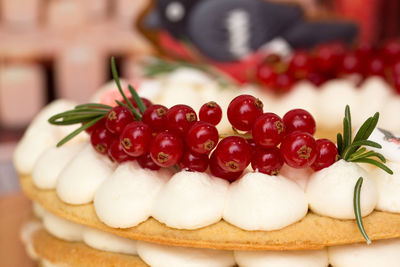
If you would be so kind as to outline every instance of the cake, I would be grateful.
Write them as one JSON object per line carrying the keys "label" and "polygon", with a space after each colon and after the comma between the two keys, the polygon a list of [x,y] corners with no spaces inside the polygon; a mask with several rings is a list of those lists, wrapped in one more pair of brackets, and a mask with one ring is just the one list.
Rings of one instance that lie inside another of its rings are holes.
{"label": "cake", "polygon": [[[65,100],[58,100],[45,108],[32,123],[16,149],[14,161],[24,193],[34,201],[34,210],[37,218],[26,224],[23,233],[23,239],[31,255],[40,260],[44,266],[148,266],[329,266],[399,266],[400,230],[400,201],[398,197],[399,139],[388,130],[377,128],[379,114],[369,117],[352,138],[352,122],[357,121],[346,106],[343,134],[338,136],[337,144],[325,139],[314,140],[315,121],[308,111],[296,109],[280,116],[263,111],[272,111],[259,93],[260,98],[249,95],[247,91],[219,90],[213,80],[196,71],[191,74],[206,80],[210,86],[191,86],[183,93],[173,93],[173,87],[161,86],[162,80],[144,80],[137,82],[138,93],[151,99],[155,104],[141,100],[133,90],[124,91],[125,85],[121,86],[114,65],[113,72],[121,95],[117,98],[114,89],[101,90],[93,99],[104,104],[79,105]],[[216,108],[218,103],[228,114],[216,128],[211,122],[218,114],[207,117],[207,112],[198,115],[203,122],[197,122],[196,104],[206,102],[205,111]],[[334,126],[322,127],[317,119],[317,133],[321,139],[339,127],[328,117],[326,123]],[[167,114],[175,121],[173,125],[157,124],[157,120]],[[184,78],[195,84],[195,76],[181,75],[178,85],[185,86]],[[120,136],[116,145],[108,143],[111,131]],[[120,99],[129,92],[133,100],[125,99],[125,103],[105,100]],[[155,111],[157,115],[151,119],[146,119],[145,110]],[[184,151],[194,156],[185,163],[182,159]],[[197,133],[204,130],[209,139],[201,139]],[[191,106],[171,105],[169,101],[177,101]],[[163,144],[168,141],[174,149],[167,150]],[[210,168],[203,164],[204,155],[209,160]],[[72,132],[80,133],[73,137],[64,138]],[[217,127],[220,136],[213,142]],[[167,105],[165,109],[161,106],[150,108],[160,103]],[[253,141],[246,141],[250,134],[251,129]],[[78,131],[74,124],[84,125]],[[251,111],[240,112],[244,106]],[[185,143],[178,140],[186,135]],[[90,135],[84,132],[84,128],[89,129]],[[63,128],[54,124],[67,124]],[[351,109],[356,115],[357,106]],[[320,103],[328,105],[333,100]],[[265,154],[273,160],[264,159]],[[364,146],[373,148],[367,151]]]}

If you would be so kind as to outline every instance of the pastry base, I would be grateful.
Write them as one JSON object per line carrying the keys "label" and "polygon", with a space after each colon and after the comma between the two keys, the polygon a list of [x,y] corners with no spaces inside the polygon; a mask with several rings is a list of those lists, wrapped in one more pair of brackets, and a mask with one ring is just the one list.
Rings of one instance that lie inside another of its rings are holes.
{"label": "pastry base", "polygon": [[[317,215],[309,212],[305,218],[298,222],[280,230],[272,231],[247,231],[234,226],[222,220],[212,225],[195,230],[181,230],[168,227],[152,218],[134,227],[126,229],[120,229],[108,227],[99,220],[96,214],[92,203],[83,205],[70,205],[63,202],[58,198],[55,190],[40,190],[35,187],[30,176],[20,176],[20,182],[23,190],[28,197],[37,202],[49,211],[56,215],[71,221],[127,238],[166,245],[229,250],[300,250],[321,249],[328,246],[365,242],[357,227],[355,220],[341,220]],[[363,219],[367,233],[372,240],[396,238],[400,238],[400,214],[395,214],[384,212],[375,211]]]}

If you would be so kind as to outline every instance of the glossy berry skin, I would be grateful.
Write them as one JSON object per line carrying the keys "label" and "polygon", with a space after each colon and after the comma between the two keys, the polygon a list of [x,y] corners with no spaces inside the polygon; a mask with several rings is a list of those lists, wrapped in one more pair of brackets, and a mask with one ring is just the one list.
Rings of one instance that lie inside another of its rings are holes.
{"label": "glossy berry skin", "polygon": [[120,141],[122,145],[125,152],[129,155],[133,157],[138,157],[144,155],[148,151],[150,142],[152,137],[152,132],[150,127],[146,124],[140,121],[135,121],[127,125],[120,136]]}
{"label": "glossy berry skin", "polygon": [[312,163],[311,168],[315,171],[317,171],[330,166],[337,161],[338,157],[338,151],[336,145],[331,141],[327,139],[317,139],[316,142],[317,157],[313,164]]}
{"label": "glossy berry skin", "polygon": [[278,175],[284,163],[279,149],[276,147],[271,147],[273,148],[263,149],[259,148],[255,150],[255,151],[252,156],[251,163],[253,170],[266,174],[271,175]]}
{"label": "glossy berry skin", "polygon": [[115,107],[114,107],[107,113],[106,118],[106,124],[105,122],[106,127],[110,132],[115,134],[119,134],[122,132],[126,125],[134,121],[134,117],[131,111],[127,108],[123,106],[117,106]]}
{"label": "glossy berry skin", "polygon": [[214,149],[218,142],[219,136],[217,128],[213,125],[207,122],[199,121],[192,125],[188,131],[185,139],[187,147],[194,152],[201,154],[208,154]]}
{"label": "glossy berry skin", "polygon": [[343,58],[339,68],[339,73],[344,74],[362,73],[362,65],[361,61],[358,56],[354,53],[347,53]]}
{"label": "glossy berry skin", "polygon": [[294,83],[295,82],[293,78],[289,73],[285,72],[283,73],[281,73],[276,76],[275,87],[275,91],[279,92],[280,93],[285,93],[290,91],[291,90]]}
{"label": "glossy berry skin", "polygon": [[277,115],[273,113],[266,113],[258,117],[253,126],[252,133],[254,142],[259,146],[264,148],[268,148],[277,146],[282,140],[285,134],[285,126],[282,119]]}
{"label": "glossy berry skin", "polygon": [[263,103],[258,99],[250,95],[240,95],[233,99],[230,103],[228,107],[227,113],[228,119],[232,126],[239,130],[243,131],[247,131],[251,130],[254,122],[259,116],[263,114]]}
{"label": "glossy berry skin", "polygon": [[206,171],[208,167],[209,161],[208,155],[204,154],[199,154],[189,150],[186,150],[183,154],[181,159],[179,163],[179,167],[182,169],[189,171],[204,172]]}
{"label": "glossy berry skin", "polygon": [[384,77],[385,75],[385,65],[383,59],[382,59],[378,57],[374,57],[367,63],[366,68],[366,75],[369,76],[374,76],[372,75]]}
{"label": "glossy berry skin", "polygon": [[156,164],[152,159],[149,153],[147,153],[137,158],[137,161],[142,168],[153,170],[155,171],[160,169],[161,167]]}
{"label": "glossy berry skin", "polygon": [[168,109],[165,106],[161,105],[153,105],[149,107],[148,107],[143,114],[142,119],[142,121],[151,127],[155,132],[159,132],[165,130],[167,126],[167,113]]}
{"label": "glossy berry skin", "polygon": [[311,166],[317,158],[316,142],[312,135],[308,133],[302,132],[294,132],[284,137],[282,141],[280,148],[282,157],[285,163],[291,167],[296,168],[305,168]]}
{"label": "glossy berry skin", "polygon": [[211,174],[216,177],[224,179],[230,182],[234,182],[236,180],[242,175],[243,171],[235,172],[226,171],[221,168],[218,164],[216,157],[216,153],[214,152],[213,152],[210,158],[209,165]]}
{"label": "glossy berry skin", "polygon": [[167,125],[168,129],[182,136],[184,136],[188,130],[197,120],[197,116],[194,110],[190,107],[186,105],[175,105],[168,110],[167,115]]}
{"label": "glossy berry skin", "polygon": [[105,116],[104,118],[103,118],[95,124],[85,130],[85,132],[89,134],[90,136],[94,131],[95,129],[100,128],[105,128],[106,118]]}
{"label": "glossy berry skin", "polygon": [[256,74],[257,79],[260,83],[268,88],[274,88],[277,74],[272,65],[270,65],[265,63],[263,64],[262,64],[257,67]]}
{"label": "glossy berry skin", "polygon": [[230,172],[241,172],[250,164],[252,151],[250,146],[244,138],[236,136],[230,136],[221,140],[218,145],[214,153],[219,167],[225,171]]}
{"label": "glossy berry skin", "polygon": [[110,146],[114,139],[114,135],[110,132],[104,127],[97,127],[92,133],[90,137],[91,143],[95,150],[100,153],[106,155]]}
{"label": "glossy berry skin", "polygon": [[400,40],[392,39],[391,40],[387,40],[381,49],[382,55],[383,58],[386,64],[393,64],[396,60],[400,59]]}
{"label": "glossy berry skin", "polygon": [[182,139],[176,134],[169,132],[162,132],[157,134],[155,138],[152,141],[150,147],[150,154],[152,159],[158,166],[163,167],[170,167],[174,165],[179,162],[181,158],[183,153],[184,145]]}
{"label": "glossy berry skin", "polygon": [[199,117],[200,121],[208,122],[209,123],[213,125],[218,125],[222,118],[222,110],[220,106],[215,102],[214,101],[210,101],[202,106],[199,111]]}
{"label": "glossy berry skin", "polygon": [[128,161],[132,161],[136,159],[135,158],[128,155],[123,149],[123,147],[118,138],[116,139],[114,139],[110,146],[108,150],[108,154],[112,161],[120,163]]}
{"label": "glossy berry skin", "polygon": [[312,135],[314,135],[314,134],[316,130],[316,123],[313,117],[308,111],[301,109],[294,109],[289,111],[284,115],[283,120],[284,123],[286,128],[286,134],[289,134],[295,131],[306,132]]}
{"label": "glossy berry skin", "polygon": [[309,55],[306,51],[298,50],[300,51],[295,51],[293,55],[289,64],[289,71],[290,75],[296,79],[302,79],[307,77],[308,75],[312,70],[312,63]]}

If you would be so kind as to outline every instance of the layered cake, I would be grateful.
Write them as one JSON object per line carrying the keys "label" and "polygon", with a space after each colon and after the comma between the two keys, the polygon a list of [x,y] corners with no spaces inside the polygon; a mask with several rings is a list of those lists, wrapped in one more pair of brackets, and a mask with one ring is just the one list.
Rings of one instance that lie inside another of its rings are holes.
{"label": "layered cake", "polygon": [[[30,125],[16,150],[14,160],[24,193],[33,200],[36,218],[27,223],[22,235],[28,251],[45,266],[302,266],[364,267],[369,266],[400,266],[400,206],[398,176],[400,158],[399,139],[392,133],[400,130],[381,123],[395,120],[395,114],[367,113],[372,103],[353,105],[349,96],[350,107],[332,98],[313,102],[321,107],[318,111],[286,100],[278,103],[292,103],[285,111],[257,89],[222,89],[218,81],[198,71],[183,69],[158,78],[133,81],[137,91],[120,81],[114,64],[112,70],[117,85],[99,91],[89,104],[77,105],[67,100],[57,100],[45,108]],[[318,119],[318,113],[323,113],[325,105],[341,106],[340,119],[343,123],[342,130],[334,116]],[[370,83],[384,84],[381,80],[375,79]],[[341,81],[336,81],[338,90],[343,87]]]}

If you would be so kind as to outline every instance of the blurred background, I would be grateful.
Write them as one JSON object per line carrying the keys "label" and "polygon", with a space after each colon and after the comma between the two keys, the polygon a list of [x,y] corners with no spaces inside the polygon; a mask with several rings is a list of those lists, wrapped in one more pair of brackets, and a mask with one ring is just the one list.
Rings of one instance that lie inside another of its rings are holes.
{"label": "blurred background", "polygon": [[[122,76],[129,78],[136,56],[154,52],[153,46],[138,29],[137,24],[145,12],[153,4],[151,0],[0,0],[0,193],[14,190],[17,185],[8,183],[2,177],[15,175],[11,163],[11,155],[17,141],[30,121],[41,108],[55,98],[67,98],[81,102],[85,100],[111,77],[109,71],[109,59],[111,55],[115,56]],[[329,18],[351,20],[359,25],[358,41],[374,44],[400,35],[400,1],[396,0],[275,0],[275,2],[293,2],[301,6],[309,19],[314,20]]]}

